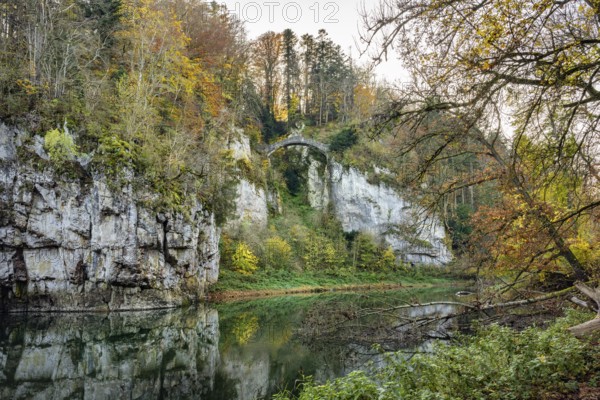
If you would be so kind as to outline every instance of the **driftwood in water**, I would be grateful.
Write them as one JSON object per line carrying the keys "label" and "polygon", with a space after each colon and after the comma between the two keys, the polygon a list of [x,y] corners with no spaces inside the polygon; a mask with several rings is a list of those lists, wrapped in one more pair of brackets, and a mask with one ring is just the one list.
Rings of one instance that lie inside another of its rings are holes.
{"label": "driftwood in water", "polygon": [[590,307],[590,304],[575,297],[571,297],[571,301],[587,308],[598,310],[598,317],[595,319],[569,329],[575,337],[581,337],[588,336],[600,330],[600,288],[594,289],[582,283],[578,283],[573,287],[567,289],[537,297],[521,300],[495,304],[472,304],[464,302],[445,301],[420,304],[407,304],[374,311],[358,315],[358,317],[363,317],[375,314],[409,308],[417,307],[441,305],[449,305],[465,307],[469,312],[476,311],[486,311],[496,309],[519,307],[544,301],[563,296],[577,289],[596,303],[598,307]]}

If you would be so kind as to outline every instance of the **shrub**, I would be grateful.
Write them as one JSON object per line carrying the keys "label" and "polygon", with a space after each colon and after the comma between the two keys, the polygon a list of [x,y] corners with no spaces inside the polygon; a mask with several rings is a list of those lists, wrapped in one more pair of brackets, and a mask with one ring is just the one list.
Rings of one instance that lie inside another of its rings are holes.
{"label": "shrub", "polygon": [[354,128],[345,128],[331,138],[330,147],[331,151],[340,153],[352,147],[358,143],[358,137]]}
{"label": "shrub", "polygon": [[[403,354],[388,355],[386,366],[368,374],[357,372],[322,385],[316,385],[309,380],[300,396],[300,400],[319,399],[438,399],[520,399],[565,398],[578,391],[578,383],[584,380],[595,381],[600,377],[600,350],[592,344],[579,341],[567,331],[568,327],[590,318],[590,314],[570,312],[567,317],[559,320],[546,330],[534,327],[518,333],[510,329],[494,325],[481,330],[476,335],[463,337],[454,345],[439,343],[435,345],[432,353],[417,354],[408,361]],[[290,398],[285,394],[280,394],[278,399]]]}
{"label": "shrub", "polygon": [[44,147],[52,161],[60,164],[74,160],[78,153],[78,149],[72,137],[66,130],[62,131],[58,129],[54,129],[47,132],[44,139],[45,139]]}
{"label": "shrub", "polygon": [[378,270],[382,271],[395,269],[396,265],[397,265],[396,260],[396,256],[393,249],[391,247],[387,247],[386,249],[382,251],[378,261],[376,265]]}
{"label": "shrub", "polygon": [[245,275],[252,275],[258,268],[258,259],[247,244],[243,242],[239,242],[236,247],[235,251],[232,257],[232,265],[234,270]]}
{"label": "shrub", "polygon": [[265,263],[268,268],[279,269],[289,269],[292,257],[292,250],[287,241],[278,236],[267,239],[265,246]]}
{"label": "shrub", "polygon": [[355,266],[365,270],[372,270],[376,268],[379,254],[379,250],[374,238],[371,234],[365,233],[358,233],[354,239],[352,249]]}

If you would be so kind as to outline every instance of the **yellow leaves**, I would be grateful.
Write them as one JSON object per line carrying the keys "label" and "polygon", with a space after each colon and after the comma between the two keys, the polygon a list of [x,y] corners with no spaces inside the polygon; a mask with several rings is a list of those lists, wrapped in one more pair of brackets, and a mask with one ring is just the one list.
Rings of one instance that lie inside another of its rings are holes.
{"label": "yellow leaves", "polygon": [[381,256],[377,262],[377,270],[389,270],[393,269],[396,265],[396,256],[394,251],[391,247],[387,247],[387,249],[383,252]]}
{"label": "yellow leaves", "polygon": [[249,343],[252,338],[257,332],[260,327],[258,317],[252,314],[248,313],[244,313],[236,317],[233,330],[233,334],[236,340],[239,345],[245,345]]}
{"label": "yellow leaves", "polygon": [[593,275],[600,277],[600,227],[594,222],[592,218],[582,218],[579,222],[577,236],[572,238],[568,242],[568,244],[576,256],[583,264],[588,266]]}
{"label": "yellow leaves", "polygon": [[24,91],[28,95],[34,95],[38,93],[39,91],[39,87],[33,84],[30,80],[26,79],[18,79],[16,83],[19,88]]}
{"label": "yellow leaves", "polygon": [[285,240],[278,236],[274,236],[266,240],[265,245],[265,262],[268,268],[283,269],[287,269],[290,264],[292,256],[292,248]]}
{"label": "yellow leaves", "polygon": [[366,85],[357,85],[354,90],[354,98],[355,110],[358,118],[361,119],[368,117],[373,111],[376,101],[376,95],[374,89]]}
{"label": "yellow leaves", "polygon": [[232,262],[234,270],[244,275],[252,275],[258,268],[258,259],[247,244],[243,242],[237,244],[236,248],[232,257]]}

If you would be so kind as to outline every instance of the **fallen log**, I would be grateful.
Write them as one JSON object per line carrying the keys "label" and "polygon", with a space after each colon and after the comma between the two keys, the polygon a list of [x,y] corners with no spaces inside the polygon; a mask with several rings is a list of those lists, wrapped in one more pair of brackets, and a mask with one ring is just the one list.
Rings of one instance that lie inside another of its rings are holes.
{"label": "fallen log", "polygon": [[573,327],[568,329],[575,337],[579,338],[583,338],[597,334],[600,330],[600,317],[599,317],[592,320],[584,323]]}

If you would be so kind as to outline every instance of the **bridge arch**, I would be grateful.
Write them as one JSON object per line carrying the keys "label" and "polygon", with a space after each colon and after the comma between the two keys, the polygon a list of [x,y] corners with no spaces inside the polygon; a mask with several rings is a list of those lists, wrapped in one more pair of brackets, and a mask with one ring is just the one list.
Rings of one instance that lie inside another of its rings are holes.
{"label": "bridge arch", "polygon": [[303,146],[313,148],[325,155],[328,159],[329,155],[329,145],[322,143],[312,139],[306,138],[300,135],[295,135],[285,138],[285,139],[270,145],[263,146],[262,151],[269,158],[273,153],[282,148],[293,146]]}

